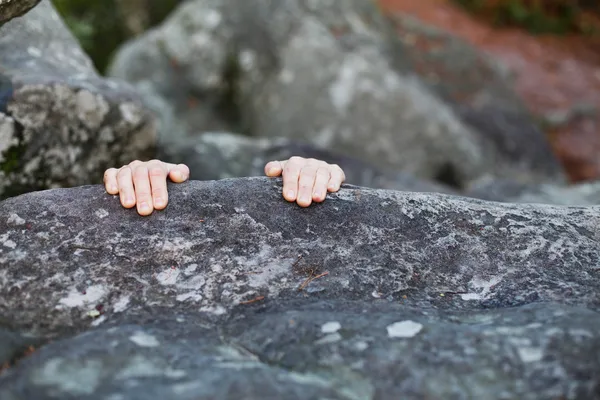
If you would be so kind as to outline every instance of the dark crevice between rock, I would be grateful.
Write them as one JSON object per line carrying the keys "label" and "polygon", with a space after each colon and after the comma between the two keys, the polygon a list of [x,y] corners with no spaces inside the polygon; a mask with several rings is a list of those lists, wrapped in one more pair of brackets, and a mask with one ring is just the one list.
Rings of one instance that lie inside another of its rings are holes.
{"label": "dark crevice between rock", "polygon": [[457,170],[452,164],[448,163],[443,163],[438,169],[433,178],[437,182],[458,190],[463,190],[465,186],[461,179]]}
{"label": "dark crevice between rock", "polygon": [[[8,112],[7,110],[8,102],[12,99],[14,92],[13,86],[11,80],[6,76],[0,73],[0,113],[4,113],[7,114]],[[0,26],[1,28],[1,23]]]}
{"label": "dark crevice between rock", "polygon": [[17,144],[10,147],[4,151],[1,155],[3,161],[0,162],[0,169],[7,175],[22,166],[22,162],[23,156],[26,150],[26,147],[24,143],[24,126],[18,122],[19,121],[14,120],[14,130],[15,136],[18,142]]}
{"label": "dark crevice between rock", "polygon": [[222,91],[215,106],[215,110],[223,120],[230,122],[234,130],[243,134],[251,136],[248,127],[243,127],[243,116],[240,101],[240,79],[242,73],[237,51],[231,51],[227,56],[223,70],[221,79],[224,84]]}
{"label": "dark crevice between rock", "polygon": [[[24,165],[24,161],[27,157],[28,148],[24,140],[24,126],[14,119],[15,136],[18,140],[18,144],[12,146],[3,152],[1,155],[4,161],[0,162],[0,170],[4,172],[6,176],[13,175],[20,172]],[[8,198],[17,196],[26,193],[46,189],[45,182],[48,176],[49,166],[45,165],[42,159],[38,168],[34,175],[36,178],[35,182],[31,181],[14,181],[8,186],[4,190],[0,195],[0,201]]]}

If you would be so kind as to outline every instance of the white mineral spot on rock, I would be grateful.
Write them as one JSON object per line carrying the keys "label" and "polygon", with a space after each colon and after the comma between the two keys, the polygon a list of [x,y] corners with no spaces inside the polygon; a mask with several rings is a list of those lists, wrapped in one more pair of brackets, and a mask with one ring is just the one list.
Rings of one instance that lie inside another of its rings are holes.
{"label": "white mineral spot on rock", "polygon": [[522,361],[526,363],[535,362],[542,360],[543,356],[543,352],[541,348],[525,347],[517,348],[518,353]]}
{"label": "white mineral spot on rock", "polygon": [[180,270],[177,268],[173,268],[169,267],[169,268],[162,272],[156,275],[156,278],[159,283],[166,286],[169,285],[173,285],[175,284],[180,273]]}
{"label": "white mineral spot on rock", "polygon": [[205,306],[200,308],[200,311],[216,315],[222,315],[226,313],[227,312],[226,308],[221,305],[216,305],[212,306]]}
{"label": "white mineral spot on rock", "polygon": [[360,341],[356,343],[355,344],[354,346],[358,351],[362,351],[366,350],[369,346],[370,345],[366,342],[364,341]]}
{"label": "white mineral spot on rock", "polygon": [[118,372],[117,377],[123,380],[127,379],[159,377],[165,375],[165,371],[154,362],[140,355],[135,355],[128,360],[127,364]]}
{"label": "white mineral spot on rock", "polygon": [[194,263],[187,266],[184,271],[186,275],[187,274],[190,274],[196,271],[196,270],[198,266],[199,265]]}
{"label": "white mineral spot on rock", "polygon": [[222,266],[218,264],[216,264],[211,267],[211,270],[216,273],[221,273],[223,270]]}
{"label": "white mineral spot on rock", "polygon": [[17,214],[15,213],[11,213],[8,218],[7,221],[8,224],[22,225],[25,224],[26,221]]}
{"label": "white mineral spot on rock", "polygon": [[467,293],[465,294],[461,294],[461,299],[466,301],[473,300],[480,300],[482,296],[476,293]]}
{"label": "white mineral spot on rock", "polygon": [[41,57],[42,55],[42,53],[40,49],[30,46],[27,49],[27,53],[33,57]]}
{"label": "white mineral spot on rock", "polygon": [[67,360],[60,358],[54,358],[47,361],[42,365],[38,366],[30,373],[32,383],[36,385],[53,387],[54,389],[76,397],[80,396],[87,397],[95,393],[100,383],[101,373],[103,366],[100,361],[92,359],[79,359],[76,361]]}
{"label": "white mineral spot on rock", "polygon": [[141,347],[157,347],[161,344],[155,337],[144,332],[140,331],[129,337],[129,339],[136,344]]}
{"label": "white mineral spot on rock", "polygon": [[59,306],[56,307],[65,306],[71,308],[77,307],[81,307],[92,304],[95,305],[106,293],[106,289],[101,285],[95,285],[88,287],[83,293],[73,288],[66,298],[59,299]]}
{"label": "white mineral spot on rock", "polygon": [[389,337],[394,338],[408,338],[413,337],[419,333],[422,330],[423,326],[422,324],[415,322],[411,320],[405,320],[407,321],[396,322],[388,326],[387,327],[387,332]]}
{"label": "white mineral spot on rock", "polygon": [[178,295],[176,298],[177,301],[183,302],[187,300],[191,300],[196,302],[202,300],[202,295],[201,295],[194,291]]}
{"label": "white mineral spot on rock", "polygon": [[94,319],[92,323],[90,324],[93,326],[97,326],[101,324],[106,321],[106,317],[103,315],[98,318]]}
{"label": "white mineral spot on rock", "polygon": [[336,332],[327,335],[315,341],[314,344],[318,345],[334,343],[339,341],[342,340],[342,336],[338,333]]}
{"label": "white mineral spot on rock", "polygon": [[95,211],[95,215],[99,218],[102,219],[108,216],[110,214],[106,210],[101,208]]}
{"label": "white mineral spot on rock", "polygon": [[4,246],[9,248],[14,249],[16,248],[16,243],[14,241],[10,240],[7,240],[3,242],[3,244]]}
{"label": "white mineral spot on rock", "polygon": [[334,333],[341,329],[341,325],[339,322],[335,321],[331,321],[322,325],[321,330],[322,333]]}
{"label": "white mineral spot on rock", "polygon": [[114,305],[113,307],[113,311],[116,312],[122,312],[126,310],[129,304],[130,299],[129,296],[121,296]]}
{"label": "white mineral spot on rock", "polygon": [[205,283],[205,279],[203,275],[196,275],[188,279],[177,285],[179,288],[188,289],[195,289],[197,290],[201,288]]}

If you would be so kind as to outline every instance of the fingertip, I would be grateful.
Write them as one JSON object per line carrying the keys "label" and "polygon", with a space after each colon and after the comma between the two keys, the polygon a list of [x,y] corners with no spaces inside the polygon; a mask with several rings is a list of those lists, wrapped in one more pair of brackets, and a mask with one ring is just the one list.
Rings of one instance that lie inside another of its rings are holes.
{"label": "fingertip", "polygon": [[145,202],[140,203],[142,204],[138,204],[137,210],[139,215],[144,216],[150,215],[153,211],[152,207],[147,203]]}
{"label": "fingertip", "polygon": [[296,203],[301,207],[305,208],[310,206],[312,204],[312,200],[309,196],[309,198],[301,198],[297,199]]}
{"label": "fingertip", "polygon": [[112,195],[115,195],[119,193],[118,187],[116,185],[109,182],[108,181],[105,185],[106,192]]}
{"label": "fingertip", "polygon": [[287,201],[292,202],[296,201],[296,193],[294,190],[290,189],[284,189],[283,194],[283,196]]}
{"label": "fingertip", "polygon": [[280,163],[276,161],[272,161],[272,162],[267,163],[264,170],[266,175],[270,177],[275,177],[279,176],[282,172],[282,168]]}
{"label": "fingertip", "polygon": [[178,166],[180,169],[183,175],[183,179],[186,180],[188,179],[190,175],[190,171],[189,167],[185,164],[178,164]]}
{"label": "fingertip", "polygon": [[134,198],[130,196],[122,194],[121,199],[121,203],[124,208],[128,208],[129,209],[135,206],[136,204],[136,202]]}

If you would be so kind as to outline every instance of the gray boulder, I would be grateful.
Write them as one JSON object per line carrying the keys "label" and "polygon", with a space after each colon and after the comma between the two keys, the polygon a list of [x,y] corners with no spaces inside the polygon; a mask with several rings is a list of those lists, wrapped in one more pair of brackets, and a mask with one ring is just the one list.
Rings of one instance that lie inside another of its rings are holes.
{"label": "gray boulder", "polygon": [[0,399],[76,399],[398,399],[445,398],[528,399],[551,398],[580,399],[600,398],[600,260],[600,207],[568,207],[493,203],[447,195],[375,190],[346,185],[322,204],[304,209],[282,200],[280,179],[248,178],[170,185],[170,206],[146,218],[121,208],[116,197],[107,195],[101,186],[40,191],[0,202],[0,328],[21,338],[47,342],[25,358],[14,347],[11,366],[0,377]]}
{"label": "gray boulder", "polygon": [[96,72],[89,58],[85,55],[48,0],[44,0],[26,15],[4,24],[0,29],[0,199],[29,191],[61,186],[72,186],[101,182],[103,170],[111,166],[121,164],[136,158],[153,157],[155,150],[155,119],[143,105],[139,96],[132,87],[122,82],[102,78]]}
{"label": "gray boulder", "polygon": [[0,26],[4,23],[14,18],[21,16],[37,5],[41,0],[0,0]]}
{"label": "gray boulder", "polygon": [[480,179],[465,191],[465,195],[479,199],[515,203],[536,203],[579,206],[600,205],[600,181],[592,181],[569,185],[543,184],[525,184],[512,180],[488,179]]}
{"label": "gray boulder", "polygon": [[[559,166],[551,153],[529,160],[530,151],[519,146],[515,151],[523,153],[518,162],[482,130],[482,125],[466,123],[450,104],[417,76],[407,63],[400,62],[407,53],[398,40],[394,28],[373,3],[360,0],[319,2],[298,0],[240,2],[233,0],[196,0],[183,3],[162,26],[125,45],[117,54],[109,73],[132,83],[142,92],[159,115],[168,142],[174,137],[183,137],[206,131],[230,131],[252,136],[283,137],[301,140],[357,158],[383,169],[407,172],[419,178],[434,179],[460,188],[485,174],[500,177],[518,176],[525,181],[564,179]],[[537,144],[545,140],[539,131],[520,129],[517,135],[532,135]],[[498,114],[503,116],[504,108],[498,108]]]}
{"label": "gray boulder", "polygon": [[375,167],[359,159],[339,153],[305,142],[284,138],[251,137],[223,132],[208,132],[181,140],[159,145],[158,158],[167,162],[188,164],[190,171],[190,178],[194,180],[212,180],[237,177],[264,176],[264,167],[267,162],[275,160],[286,160],[294,156],[324,160],[331,164],[338,164],[344,171],[347,183],[373,188],[425,192],[433,192],[455,194],[455,190],[449,186],[417,178],[407,173],[387,171]]}

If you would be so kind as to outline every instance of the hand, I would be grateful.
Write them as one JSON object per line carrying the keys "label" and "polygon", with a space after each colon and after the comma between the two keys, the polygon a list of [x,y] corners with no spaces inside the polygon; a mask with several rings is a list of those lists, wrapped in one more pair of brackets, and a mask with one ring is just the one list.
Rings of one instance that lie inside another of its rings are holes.
{"label": "hand", "polygon": [[345,179],[345,175],[342,169],[337,165],[332,165],[320,160],[312,159],[307,159],[300,157],[292,157],[286,161],[273,161],[268,163],[265,167],[265,174],[270,177],[283,176],[283,196],[287,201],[292,202],[296,201],[299,206],[308,207],[313,202],[324,202],[327,192],[337,192]]}
{"label": "hand", "polygon": [[174,182],[178,183],[186,181],[189,177],[190,172],[188,167],[182,163],[177,165],[155,160],[144,162],[136,160],[118,169],[112,168],[105,171],[104,178],[105,187],[107,192],[114,195],[119,194],[121,203],[126,209],[137,205],[138,214],[145,216],[151,214],[155,209],[160,210],[166,208],[168,201],[167,182],[167,176]]}

